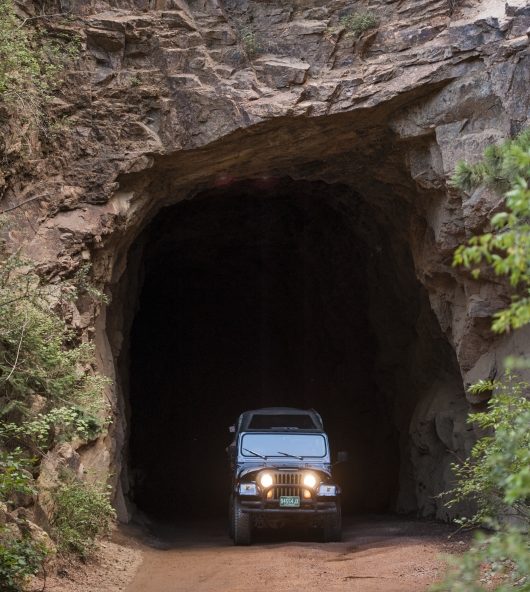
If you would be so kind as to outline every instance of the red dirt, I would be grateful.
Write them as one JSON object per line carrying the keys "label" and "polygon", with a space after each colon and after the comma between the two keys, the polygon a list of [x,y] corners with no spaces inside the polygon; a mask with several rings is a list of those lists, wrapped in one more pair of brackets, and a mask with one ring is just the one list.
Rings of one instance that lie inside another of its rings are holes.
{"label": "red dirt", "polygon": [[234,547],[222,528],[215,524],[197,524],[175,528],[161,527],[153,530],[158,534],[145,538],[143,562],[126,592],[235,592],[252,590],[256,592],[313,592],[350,592],[424,592],[443,572],[442,554],[463,549],[466,543],[455,541],[449,542],[450,527],[431,522],[411,521],[393,517],[350,520],[346,525],[343,542],[323,544],[309,535],[289,539],[288,534],[279,532],[261,536],[251,547]]}
{"label": "red dirt", "polygon": [[55,559],[46,566],[46,578],[41,574],[30,582],[27,588],[30,592],[122,592],[132,580],[142,560],[141,544],[137,541],[137,535],[130,529],[125,529],[120,527],[113,532],[111,540],[101,541],[94,556],[83,562],[76,560],[69,560]]}

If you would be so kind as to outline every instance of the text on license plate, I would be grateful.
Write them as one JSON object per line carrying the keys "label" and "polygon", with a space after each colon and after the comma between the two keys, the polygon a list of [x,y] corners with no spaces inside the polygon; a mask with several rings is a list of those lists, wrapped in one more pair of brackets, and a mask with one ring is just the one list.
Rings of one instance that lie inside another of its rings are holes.
{"label": "text on license plate", "polygon": [[280,496],[280,507],[296,507],[296,508],[300,507],[300,497],[298,496]]}

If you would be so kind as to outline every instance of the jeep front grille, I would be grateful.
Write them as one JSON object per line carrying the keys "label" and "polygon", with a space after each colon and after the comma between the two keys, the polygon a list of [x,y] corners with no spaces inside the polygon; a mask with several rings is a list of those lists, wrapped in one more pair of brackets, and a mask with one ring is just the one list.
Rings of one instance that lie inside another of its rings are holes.
{"label": "jeep front grille", "polygon": [[279,500],[280,496],[297,496],[302,497],[302,473],[296,472],[279,471],[273,474],[274,483],[273,492],[273,500]]}

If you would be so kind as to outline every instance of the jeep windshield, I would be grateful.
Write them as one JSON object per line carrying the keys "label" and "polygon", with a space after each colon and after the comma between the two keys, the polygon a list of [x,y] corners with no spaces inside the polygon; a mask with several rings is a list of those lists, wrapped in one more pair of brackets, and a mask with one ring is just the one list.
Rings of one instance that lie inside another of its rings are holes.
{"label": "jeep windshield", "polygon": [[241,443],[241,454],[246,457],[258,457],[267,459],[273,457],[282,458],[291,457],[296,459],[317,458],[324,458],[327,453],[327,443],[325,437],[319,434],[280,434],[276,433],[268,434],[262,434],[248,433],[243,435]]}

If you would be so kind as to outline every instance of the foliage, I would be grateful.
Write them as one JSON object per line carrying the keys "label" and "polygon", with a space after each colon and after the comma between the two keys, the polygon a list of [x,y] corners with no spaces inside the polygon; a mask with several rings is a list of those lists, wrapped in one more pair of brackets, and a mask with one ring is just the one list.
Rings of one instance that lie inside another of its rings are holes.
{"label": "foliage", "polygon": [[52,521],[53,533],[59,549],[64,552],[72,552],[83,557],[87,556],[93,550],[95,539],[107,533],[115,514],[110,501],[110,490],[98,484],[90,484],[79,480],[71,476],[67,476],[65,481],[54,494],[54,515]]}
{"label": "foliage", "polygon": [[[453,179],[455,185],[459,187],[470,187],[471,178],[483,179],[484,183],[504,184],[509,182],[509,190],[505,193],[506,201],[506,210],[495,214],[491,220],[491,231],[479,236],[473,237],[467,244],[458,248],[455,254],[454,263],[470,268],[475,277],[479,276],[482,264],[488,264],[497,275],[506,276],[517,293],[509,307],[495,315],[492,327],[495,332],[502,332],[521,327],[530,322],[530,191],[528,184],[530,177],[530,131],[525,131],[516,138],[499,146],[488,149],[489,157],[476,165],[460,165],[460,173],[456,173]],[[467,166],[472,172],[465,175],[462,171]],[[474,173],[475,168],[486,173]]]}
{"label": "foliage", "polygon": [[451,182],[453,186],[468,192],[480,186],[486,186],[504,192],[516,185],[520,178],[528,180],[529,173],[530,129],[524,131],[513,139],[509,139],[502,143],[488,146],[484,152],[484,158],[474,165],[463,161],[457,163]]}
{"label": "foliage", "polygon": [[340,25],[350,34],[357,36],[368,30],[378,27],[378,21],[374,14],[370,12],[355,12],[346,16],[345,16],[340,19]]}
{"label": "foliage", "polygon": [[81,49],[80,40],[74,33],[53,31],[46,27],[48,21],[44,17],[39,15],[24,19],[18,17],[15,0],[0,0],[0,126],[2,138],[0,156],[4,162],[11,162],[14,158],[30,154],[38,144],[37,136],[49,138],[55,122],[46,108],[51,97],[63,83],[67,65],[77,58]]}
{"label": "foliage", "polygon": [[2,592],[17,592],[21,591],[27,578],[39,572],[47,554],[46,548],[41,544],[34,541],[28,536],[20,538],[13,538],[10,532],[5,528],[0,528],[0,579]]}
{"label": "foliage", "polygon": [[255,32],[248,28],[242,28],[239,34],[241,42],[246,53],[249,58],[253,57],[261,51],[261,45]]}
{"label": "foliage", "polygon": [[[97,436],[107,424],[104,391],[107,380],[94,370],[93,348],[89,344],[79,343],[74,333],[62,317],[68,309],[68,304],[85,292],[97,298],[98,292],[88,285],[86,269],[82,269],[72,281],[61,280],[53,284],[45,283],[30,264],[16,255],[4,254],[0,267],[0,444],[22,463],[22,453],[13,451],[14,444],[21,447],[31,455],[42,454],[57,443],[77,437],[89,441]],[[0,491],[8,474],[4,471],[0,476]]]}
{"label": "foliage", "polygon": [[[107,381],[95,371],[93,347],[81,341],[65,320],[74,302],[82,295],[98,298],[102,297],[88,281],[89,269],[84,267],[70,280],[43,281],[34,266],[17,255],[0,251],[0,501],[10,502],[18,494],[35,494],[33,473],[38,471],[38,458],[58,443],[76,438],[88,441],[97,437],[107,424],[107,411],[103,389]],[[52,533],[58,537],[60,549],[86,555],[94,544],[94,537],[103,532],[112,516],[108,493],[93,486],[67,482],[61,485],[55,494],[56,509]],[[37,571],[45,556],[43,550],[29,539],[5,536],[0,536],[0,580],[9,584],[7,590],[19,590],[26,576]]]}
{"label": "foliage", "polygon": [[507,529],[503,532],[487,536],[481,533],[476,538],[470,550],[461,556],[450,559],[450,568],[443,582],[436,585],[432,588],[432,592],[490,592],[494,590],[498,592],[530,592],[530,547],[527,535],[512,529]]}
{"label": "foliage", "polygon": [[473,500],[477,505],[478,510],[472,518],[464,518],[457,521],[464,526],[478,526],[485,525],[497,529],[501,520],[508,517],[526,528],[530,527],[530,501],[528,497],[530,490],[530,432],[527,428],[530,424],[530,400],[525,397],[528,393],[529,385],[508,374],[506,378],[499,382],[482,381],[471,390],[475,391],[492,389],[494,393],[488,404],[487,412],[474,413],[469,416],[468,423],[476,425],[488,434],[477,441],[473,448],[469,458],[459,465],[452,465],[457,479],[457,486],[449,493],[450,499],[447,505],[451,507],[464,500]]}
{"label": "foliage", "polygon": [[0,0],[0,97],[7,101],[27,101],[28,97],[23,96],[30,92],[42,95],[48,94],[56,87],[59,75],[66,63],[77,56],[79,49],[78,40],[56,35],[52,38],[26,26],[26,23],[17,16],[13,0]]}
{"label": "foliage", "polygon": [[[505,378],[497,382],[481,381],[472,388],[476,392],[494,391],[486,413],[475,413],[470,418],[489,433],[476,443],[469,459],[455,469],[458,481],[449,504],[468,499],[475,500],[478,509],[475,516],[462,524],[480,524],[493,528],[493,534],[478,536],[467,554],[455,559],[444,581],[434,588],[439,591],[483,592],[489,590],[504,592],[516,590],[530,592],[530,438],[528,428],[530,424],[530,404],[527,384],[514,378],[509,369]],[[474,165],[459,163],[452,181],[455,186],[468,191],[480,185],[505,190],[506,211],[494,215],[490,221],[491,231],[471,239],[468,244],[456,249],[454,264],[471,268],[475,277],[479,275],[482,265],[489,265],[497,275],[507,276],[512,286],[518,290],[509,307],[495,315],[492,328],[498,333],[516,329],[530,322],[530,227],[528,223],[530,211],[530,192],[527,187],[530,176],[530,131],[525,131],[514,139],[488,148],[482,161]],[[509,359],[509,368],[528,369],[528,360]]]}
{"label": "foliage", "polygon": [[29,82],[38,87],[41,82],[41,72],[38,57],[31,47],[31,39],[29,31],[22,27],[20,20],[16,15],[14,5],[11,0],[0,0],[0,95],[10,95],[24,90]]}
{"label": "foliage", "polygon": [[67,407],[81,407],[90,413],[99,406],[105,380],[90,369],[93,363],[93,347],[88,344],[77,344],[73,330],[67,326],[61,315],[69,302],[73,301],[81,292],[75,283],[63,281],[53,285],[45,284],[30,265],[14,254],[0,261],[0,399],[3,409],[0,419],[5,421],[6,415],[17,411],[23,415],[27,410],[28,395],[44,397],[48,408],[56,406]]}
{"label": "foliage", "polygon": [[0,450],[0,501],[4,502],[16,494],[32,495],[35,491],[31,471],[33,467],[33,463],[32,459],[28,459],[20,448],[17,448],[11,452]]}
{"label": "foliage", "polygon": [[41,413],[20,423],[13,422],[7,423],[0,422],[0,441],[18,441],[22,443],[31,443],[42,453],[52,448],[54,444],[71,440],[76,437],[88,441],[95,439],[106,423],[89,414],[81,408],[74,406],[53,408],[48,413]]}

